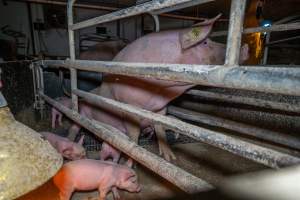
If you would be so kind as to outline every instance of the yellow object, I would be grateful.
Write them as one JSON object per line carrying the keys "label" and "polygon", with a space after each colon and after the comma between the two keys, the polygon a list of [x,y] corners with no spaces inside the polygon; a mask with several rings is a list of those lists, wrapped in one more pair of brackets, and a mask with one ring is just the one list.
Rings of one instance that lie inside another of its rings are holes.
{"label": "yellow object", "polygon": [[63,160],[60,154],[58,154],[56,150],[36,132],[23,124],[15,120],[8,107],[2,107],[0,110],[0,200],[12,200],[36,188],[44,183],[52,177],[59,170],[62,165]]}

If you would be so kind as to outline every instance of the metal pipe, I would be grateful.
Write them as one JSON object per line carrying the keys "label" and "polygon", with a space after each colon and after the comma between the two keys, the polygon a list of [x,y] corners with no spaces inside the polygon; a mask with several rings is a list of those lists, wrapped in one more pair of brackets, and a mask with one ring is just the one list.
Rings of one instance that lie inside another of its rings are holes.
{"label": "metal pipe", "polygon": [[157,123],[165,126],[170,129],[188,136],[192,138],[211,145],[217,147],[235,154],[254,161],[273,168],[278,168],[295,164],[300,163],[300,159],[290,155],[279,152],[244,141],[238,139],[218,132],[206,129],[193,125],[184,122],[177,119],[172,118],[162,115],[151,112],[131,105],[119,102],[93,94],[79,90],[75,90],[74,93],[83,98],[87,102],[92,104],[96,106],[104,107],[112,107],[126,113],[132,114],[139,117],[143,119],[150,119],[153,123]]}
{"label": "metal pipe", "polygon": [[[148,2],[131,7],[124,9],[111,13],[101,16],[77,23],[71,26],[71,29],[74,30],[80,29],[99,24],[112,21],[129,17],[136,15],[137,15],[150,12],[164,8],[174,6],[178,4],[182,4],[190,2],[194,0],[153,0]],[[205,3],[210,1],[212,0],[202,0],[198,2],[200,3]]]}
{"label": "metal pipe", "polygon": [[88,119],[62,105],[54,100],[43,94],[41,95],[48,103],[56,108],[63,113],[68,117],[95,134],[98,137],[120,150],[151,170],[169,181],[184,191],[191,194],[212,189],[213,186],[201,179],[190,174],[178,167],[172,164],[152,153],[141,147],[134,142],[129,139],[121,133],[118,129],[94,120]]}
{"label": "metal pipe", "polygon": [[[90,9],[100,10],[111,11],[116,11],[120,8],[104,6],[95,5],[83,4],[77,3],[73,6],[77,8]],[[46,4],[62,6],[66,6],[68,4],[65,2],[56,1],[48,0],[16,0],[19,2],[26,2],[40,4]],[[163,13],[158,15],[160,15],[160,16],[177,19],[189,20],[198,21],[202,21],[206,19],[207,18],[203,18],[188,16],[178,15]],[[220,19],[217,22],[223,21],[221,22],[226,22],[229,20],[227,19]],[[13,1],[15,0],[11,0],[9,1]]]}
{"label": "metal pipe", "polygon": [[[267,65],[268,56],[269,52],[269,47],[266,45],[265,45],[263,57],[263,62],[262,63],[263,65]],[[264,42],[269,43],[270,37],[271,37],[271,33],[267,33],[266,40],[266,41]]]}
{"label": "metal pipe", "polygon": [[240,51],[243,28],[244,16],[246,4],[247,0],[231,0],[231,5],[229,25],[227,40],[226,52],[225,61],[225,65],[229,66],[234,65],[238,65],[239,63]]}
{"label": "metal pipe", "polygon": [[160,30],[160,24],[159,20],[158,15],[150,13],[149,13],[152,17],[154,21],[155,25],[155,32],[159,32]]}
{"label": "metal pipe", "polygon": [[[69,43],[70,58],[73,62],[75,59],[75,47],[74,32],[71,28],[71,27],[73,24],[73,6],[75,2],[75,0],[68,0],[67,10],[68,20],[68,25]],[[73,68],[70,68],[71,80],[71,89],[73,90],[77,89],[77,70]],[[75,94],[71,93],[72,108],[73,110],[78,111],[78,98]]]}
{"label": "metal pipe", "polygon": [[207,124],[212,126],[216,126],[231,130],[233,130],[243,134],[253,136],[261,139],[279,144],[299,150],[300,150],[300,140],[297,138],[289,135],[285,135],[274,131],[268,130],[245,124],[222,118],[210,115],[192,111],[185,109],[173,106],[168,106],[168,113],[177,117],[181,119]]}
{"label": "metal pipe", "polygon": [[270,93],[275,93],[291,95],[300,95],[300,68],[283,67],[281,68],[275,67],[266,67],[244,66],[240,67],[236,66],[230,67],[225,67],[222,65],[203,65],[169,64],[147,63],[108,62],[102,61],[92,61],[82,60],[68,61],[53,60],[51,61],[47,60],[40,64],[50,65],[53,67],[62,67],[69,68],[73,67],[77,69],[98,72],[102,72],[151,78],[156,78],[160,79],[178,81],[195,84],[242,89],[258,91]]}
{"label": "metal pipe", "polygon": [[276,44],[280,43],[292,40],[300,39],[300,36],[294,36],[296,37],[291,37],[279,40],[268,42],[266,40],[266,44],[267,46],[270,45]]}
{"label": "metal pipe", "polygon": [[188,7],[192,7],[197,5],[210,2],[215,1],[216,0],[209,0],[205,2],[202,1],[204,0],[194,0],[189,2],[183,3],[179,3],[173,6],[167,7],[157,10],[153,11],[152,13],[156,15],[164,13],[171,12],[176,10],[180,10]]}
{"label": "metal pipe", "polygon": [[[199,21],[203,21],[208,19],[206,18],[202,18],[189,16],[185,16],[177,15],[166,13],[161,13],[163,14],[159,14],[159,16],[170,18],[179,19],[186,20]],[[230,20],[226,19],[221,19],[223,18],[219,19],[215,22],[227,22]]]}
{"label": "metal pipe", "polygon": [[271,101],[254,98],[248,97],[244,97],[232,95],[205,91],[195,90],[189,90],[186,94],[198,96],[213,99],[219,100],[227,102],[230,102],[255,106],[265,108],[275,109],[284,111],[300,113],[300,105],[298,104],[293,105],[293,104],[278,102]]}
{"label": "metal pipe", "polygon": [[[284,31],[295,30],[300,29],[300,23],[298,22],[296,23],[282,24],[278,25],[274,25],[270,27],[260,27],[248,28],[243,30],[243,34],[253,33],[260,32],[277,32]],[[227,35],[227,31],[217,31],[219,32],[214,32],[210,34],[210,37],[214,37],[225,36]]]}

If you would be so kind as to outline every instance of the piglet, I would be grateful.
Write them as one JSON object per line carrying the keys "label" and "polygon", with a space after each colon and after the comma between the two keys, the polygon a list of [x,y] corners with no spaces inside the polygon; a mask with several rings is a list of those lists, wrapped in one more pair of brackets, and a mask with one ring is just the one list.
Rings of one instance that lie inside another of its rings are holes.
{"label": "piglet", "polygon": [[[62,118],[63,114],[59,111],[56,108],[52,107],[51,113],[52,117],[51,115],[52,121],[51,119],[52,123],[52,128],[54,129],[56,126],[56,120],[61,127],[62,123]],[[71,99],[66,97],[59,97],[55,99],[57,100],[55,101],[57,101],[63,105],[68,108],[71,108]]]}
{"label": "piglet", "polygon": [[81,160],[71,161],[63,165],[63,166],[55,176],[54,175],[53,181],[59,190],[60,200],[69,200],[73,192],[76,190],[86,191],[91,190],[98,189],[99,193],[99,200],[105,200],[107,194],[112,191],[114,199],[120,199],[119,192],[118,194],[117,188],[129,191],[130,192],[140,192],[141,188],[138,182],[136,173],[130,168],[124,165],[120,165],[112,162],[95,160],[89,159],[83,159]]}
{"label": "piglet", "polygon": [[73,160],[82,159],[86,157],[86,153],[85,150],[82,145],[83,143],[84,135],[81,137],[78,143],[73,142],[68,139],[49,132],[41,132],[41,135],[47,140],[48,140],[51,145],[64,157],[70,160]]}

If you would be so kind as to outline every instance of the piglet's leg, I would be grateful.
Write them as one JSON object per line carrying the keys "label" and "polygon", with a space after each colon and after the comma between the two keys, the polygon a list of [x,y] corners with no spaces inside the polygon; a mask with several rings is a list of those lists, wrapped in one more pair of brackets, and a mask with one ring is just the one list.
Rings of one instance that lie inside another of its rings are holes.
{"label": "piglet's leg", "polygon": [[76,136],[79,132],[81,128],[78,124],[74,124],[69,128],[68,137],[71,141],[74,141],[76,137]]}
{"label": "piglet's leg", "polygon": [[112,191],[114,199],[115,200],[121,200],[121,198],[117,188],[116,187],[112,187]]}

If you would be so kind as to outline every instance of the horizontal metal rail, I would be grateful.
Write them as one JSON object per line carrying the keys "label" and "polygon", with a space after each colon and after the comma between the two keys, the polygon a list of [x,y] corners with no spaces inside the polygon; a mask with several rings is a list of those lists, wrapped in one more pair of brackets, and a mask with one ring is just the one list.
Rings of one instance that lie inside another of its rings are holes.
{"label": "horizontal metal rail", "polygon": [[62,105],[58,102],[45,95],[42,93],[39,94],[44,98],[46,102],[53,106],[63,113],[68,117],[85,128],[92,132],[98,137],[102,139],[106,142],[112,145],[143,165],[172,183],[177,186],[184,191],[191,194],[213,189],[213,186],[201,179],[188,173],[180,168],[172,164],[152,153],[141,147],[122,134],[118,129],[97,121],[88,119]]}
{"label": "horizontal metal rail", "polygon": [[[133,16],[158,10],[168,7],[175,6],[179,4],[182,4],[191,2],[194,0],[152,0],[152,1],[141,4],[131,7],[117,11],[101,16],[97,17],[81,22],[75,24],[69,27],[71,30],[75,30],[85,28],[94,25],[121,19]],[[198,4],[203,3],[209,2],[212,0],[203,0],[198,2],[200,3]]]}
{"label": "horizontal metal rail", "polygon": [[[247,28],[243,30],[243,34],[246,34],[260,32],[277,32],[284,31],[295,30],[300,29],[300,24],[299,22],[297,23],[292,23],[286,24],[274,25],[270,27],[261,27]],[[225,36],[229,33],[226,31],[218,31],[210,34],[210,37],[214,37]]]}
{"label": "horizontal metal rail", "polygon": [[75,90],[72,92],[80,97],[84,98],[85,101],[99,107],[112,107],[126,113],[133,114],[138,117],[148,119],[155,123],[160,124],[176,132],[178,132],[197,140],[225,150],[243,157],[273,168],[278,168],[295,164],[300,162],[300,158],[299,158],[270,149],[263,147],[228,136],[218,132],[206,129],[193,125],[186,123],[182,121],[148,111],[131,105],[119,102],[93,94],[79,90]]}
{"label": "horizontal metal rail", "polygon": [[164,8],[159,10],[154,10],[156,11],[150,12],[154,15],[157,15],[165,13],[170,12],[177,10],[179,10],[189,7],[197,6],[197,5],[210,2],[214,1],[216,0],[210,0],[206,1],[200,0],[195,0],[185,3],[183,3],[176,5]]}
{"label": "horizontal metal rail", "polygon": [[52,60],[53,61],[45,60],[38,63],[51,67],[57,67],[72,68],[89,71],[110,73],[143,77],[185,82],[195,84],[241,89],[250,90],[273,93],[277,93],[291,95],[300,95],[300,69],[294,68],[263,67],[243,66],[225,67],[221,65],[194,65],[172,64],[140,63],[112,62],[77,60],[73,61],[67,60],[68,61]]}
{"label": "horizontal metal rail", "polygon": [[185,94],[193,95],[206,98],[219,100],[232,103],[237,103],[242,104],[255,106],[265,108],[273,109],[291,112],[300,113],[300,105],[298,104],[294,104],[279,102],[277,102],[265,100],[254,98],[248,97],[244,97],[233,95],[225,94],[214,92],[195,90],[190,90]]}
{"label": "horizontal metal rail", "polygon": [[269,42],[266,44],[267,46],[280,43],[288,41],[300,39],[300,36],[294,36],[296,37],[291,37],[279,40]]}
{"label": "horizontal metal rail", "polygon": [[202,113],[196,112],[181,108],[173,106],[168,106],[168,114],[170,114],[181,119],[187,120],[200,123],[208,124],[208,125],[221,127],[229,130],[233,130],[243,134],[251,136],[275,143],[279,144],[299,150],[300,150],[300,142],[299,138],[269,130],[242,123],[222,118]]}

